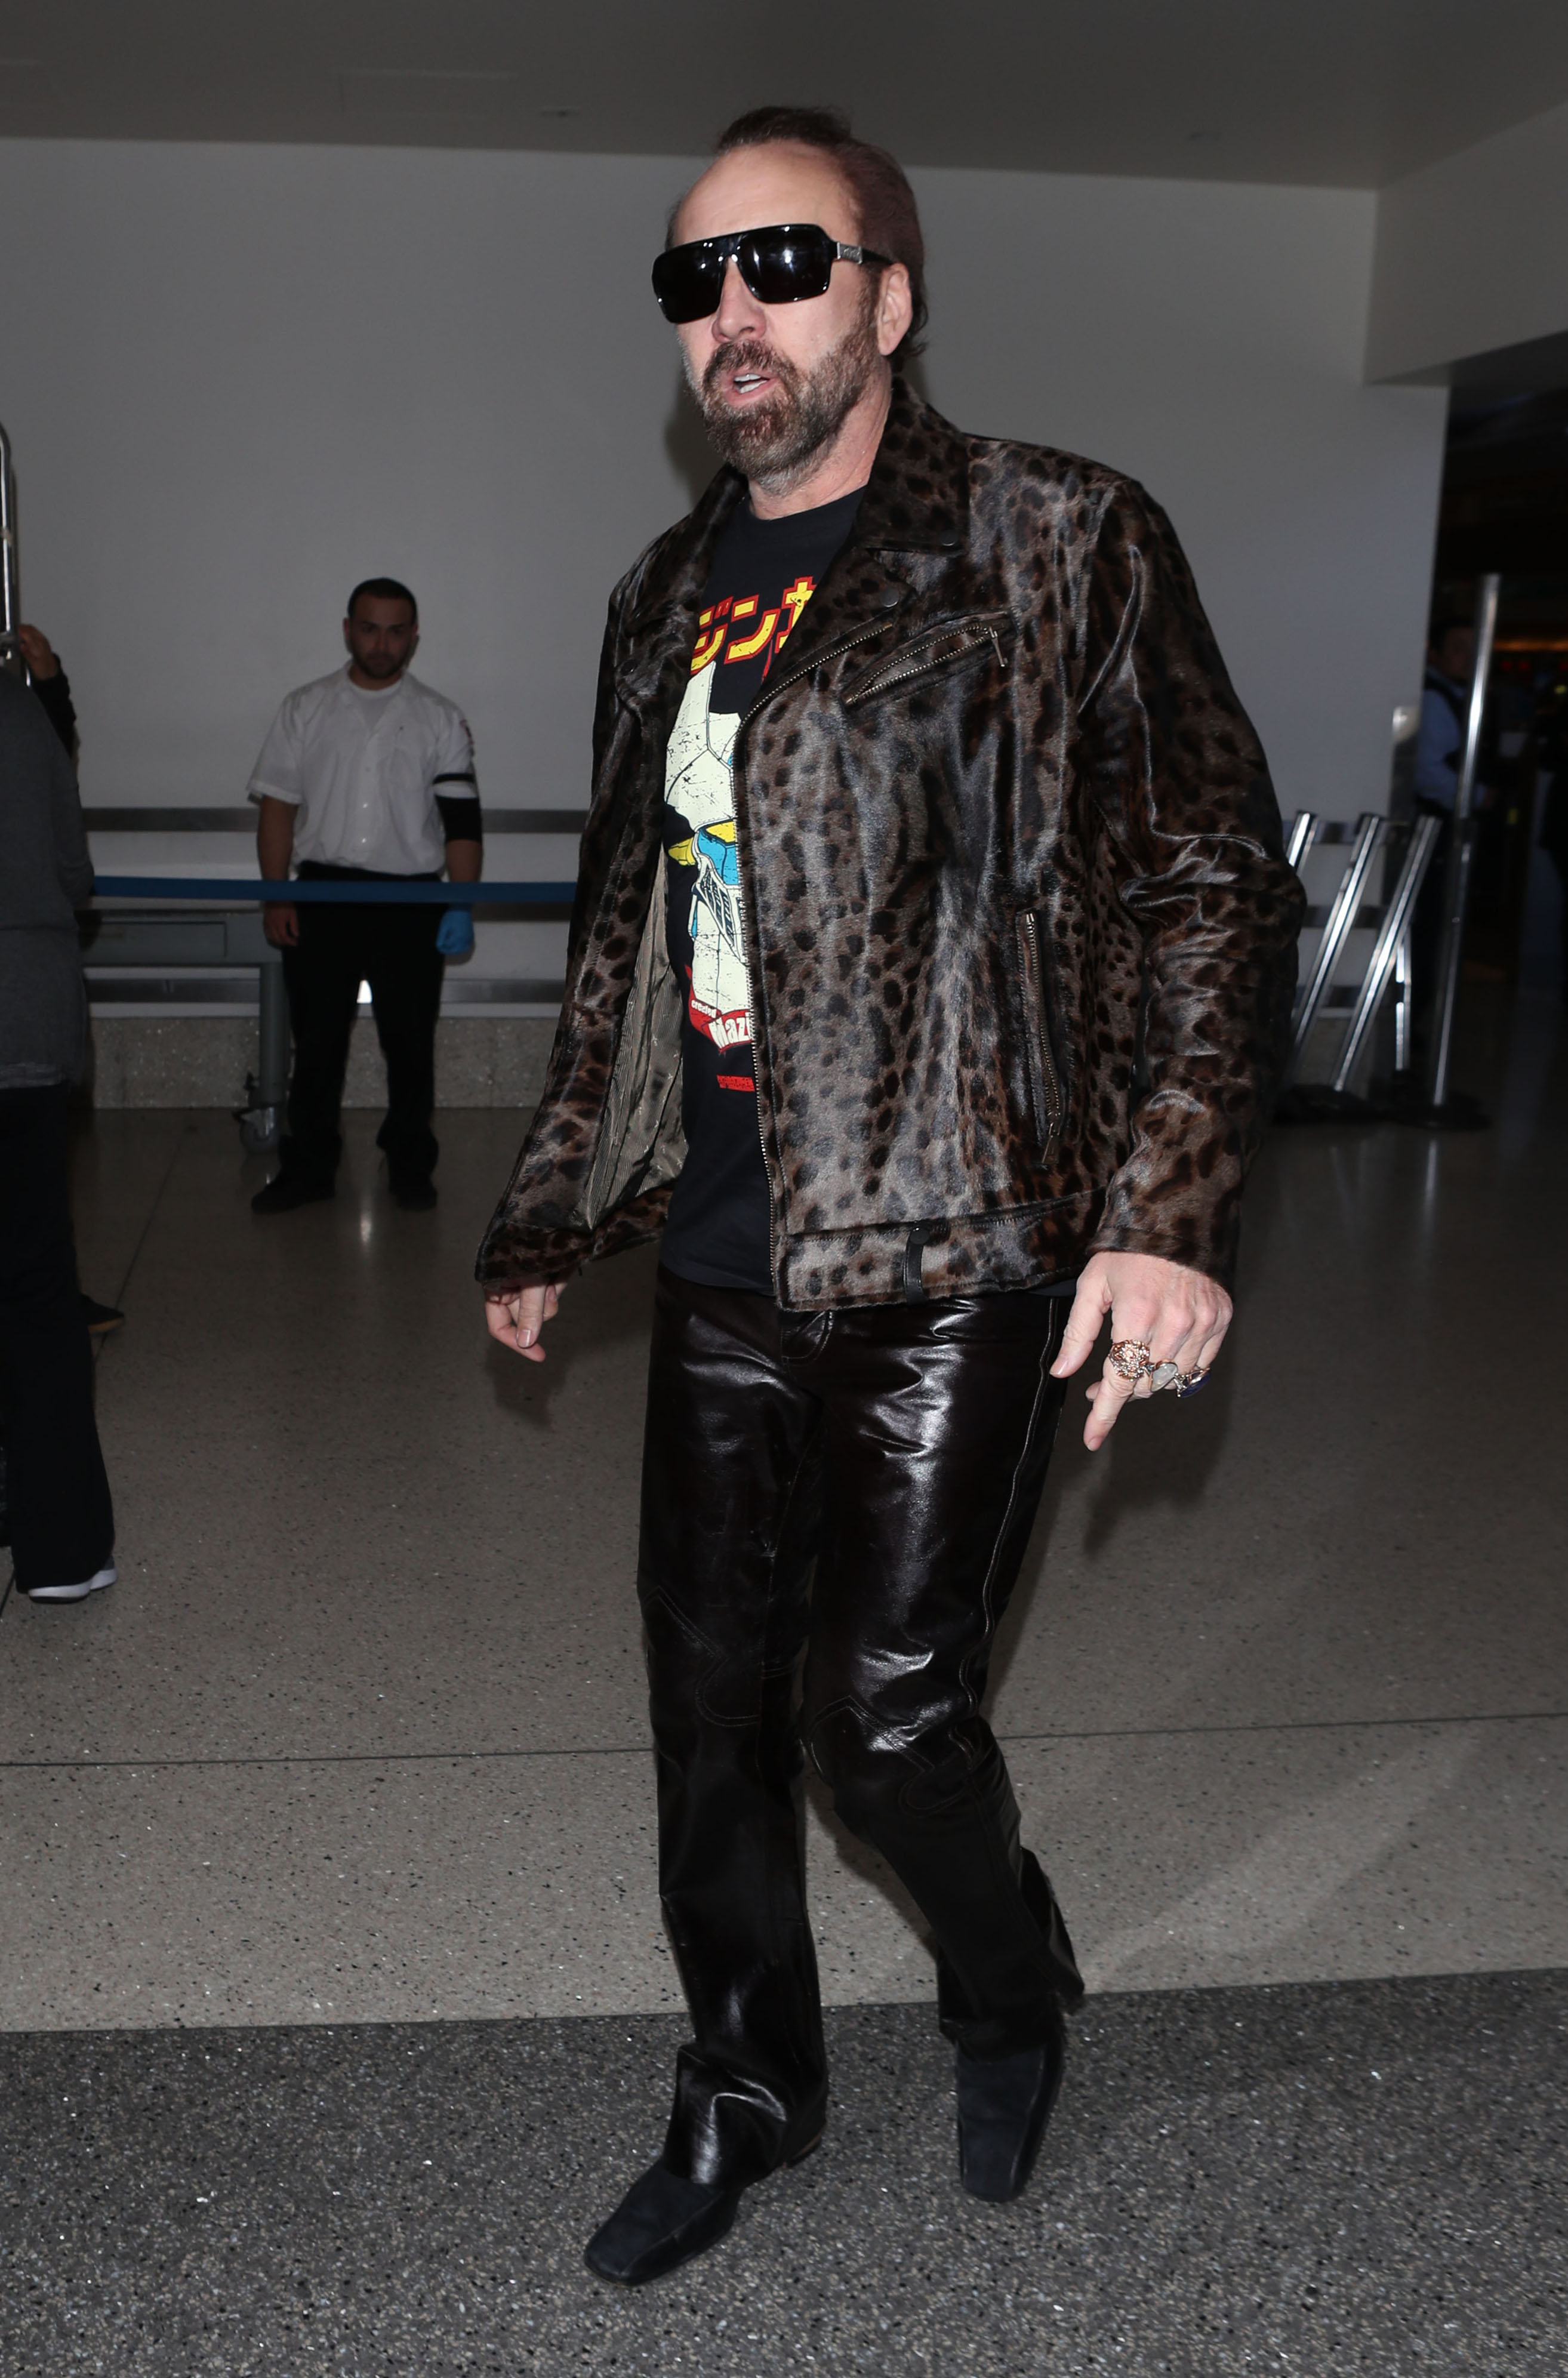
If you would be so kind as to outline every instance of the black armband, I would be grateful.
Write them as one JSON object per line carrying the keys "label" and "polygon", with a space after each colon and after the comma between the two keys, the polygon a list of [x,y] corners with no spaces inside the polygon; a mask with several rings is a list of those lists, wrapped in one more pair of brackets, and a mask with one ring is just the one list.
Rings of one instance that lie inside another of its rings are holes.
{"label": "black armband", "polygon": [[[436,800],[440,813],[444,836],[448,842],[458,840],[483,842],[483,827],[481,803],[476,792],[461,794],[456,791],[446,793],[437,790]],[[474,779],[442,778],[437,782],[457,784],[465,781],[472,785]]]}

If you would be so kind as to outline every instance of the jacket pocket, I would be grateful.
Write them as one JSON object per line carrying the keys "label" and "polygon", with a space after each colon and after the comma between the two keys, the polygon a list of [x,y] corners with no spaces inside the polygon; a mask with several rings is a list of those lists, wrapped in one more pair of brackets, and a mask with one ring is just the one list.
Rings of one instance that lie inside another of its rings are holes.
{"label": "jacket pocket", "polygon": [[1033,1120],[1041,1155],[1048,1155],[1054,1148],[1062,1123],[1062,1096],[1050,1042],[1044,961],[1041,949],[1042,921],[1038,912],[1023,911],[1016,918],[1019,977],[1023,998],[1024,1039]]}
{"label": "jacket pocket", "polygon": [[992,658],[1001,672],[1009,670],[1015,631],[1012,615],[1003,609],[972,614],[943,622],[910,639],[892,653],[870,664],[844,689],[843,701],[846,709],[855,707],[884,692],[927,678],[949,675],[966,663]]}

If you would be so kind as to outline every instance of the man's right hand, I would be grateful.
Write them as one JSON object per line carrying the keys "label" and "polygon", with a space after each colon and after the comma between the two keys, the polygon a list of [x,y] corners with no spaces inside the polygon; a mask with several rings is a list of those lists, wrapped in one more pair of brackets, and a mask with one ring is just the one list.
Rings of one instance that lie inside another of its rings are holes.
{"label": "man's right hand", "polygon": [[265,936],[269,944],[281,948],[298,945],[299,936],[297,907],[289,903],[265,903],[263,919]]}
{"label": "man's right hand", "polygon": [[535,1363],[545,1359],[544,1347],[538,1342],[544,1323],[556,1315],[562,1290],[554,1283],[486,1296],[485,1308],[487,1326],[492,1338]]}

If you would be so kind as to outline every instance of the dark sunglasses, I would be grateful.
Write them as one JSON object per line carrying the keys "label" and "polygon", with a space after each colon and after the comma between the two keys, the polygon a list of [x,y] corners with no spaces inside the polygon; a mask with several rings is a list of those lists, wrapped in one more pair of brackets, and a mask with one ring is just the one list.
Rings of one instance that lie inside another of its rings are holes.
{"label": "dark sunglasses", "polygon": [[887,267],[893,259],[861,246],[838,242],[816,224],[783,224],[689,243],[664,250],[655,260],[652,273],[654,294],[667,319],[676,325],[708,318],[720,307],[727,259],[734,256],[748,289],[764,305],[782,305],[819,296],[828,290],[834,260]]}

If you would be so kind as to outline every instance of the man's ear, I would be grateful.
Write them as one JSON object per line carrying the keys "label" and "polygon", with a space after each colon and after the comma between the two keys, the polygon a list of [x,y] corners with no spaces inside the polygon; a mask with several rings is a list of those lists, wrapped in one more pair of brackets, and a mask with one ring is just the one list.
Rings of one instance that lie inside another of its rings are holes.
{"label": "man's ear", "polygon": [[884,269],[878,306],[877,328],[879,350],[883,356],[892,355],[909,330],[913,318],[914,306],[907,268],[902,262]]}
{"label": "man's ear", "polygon": [[342,623],[342,634],[344,648],[352,652],[352,646],[350,631],[352,623],[346,615]]}

